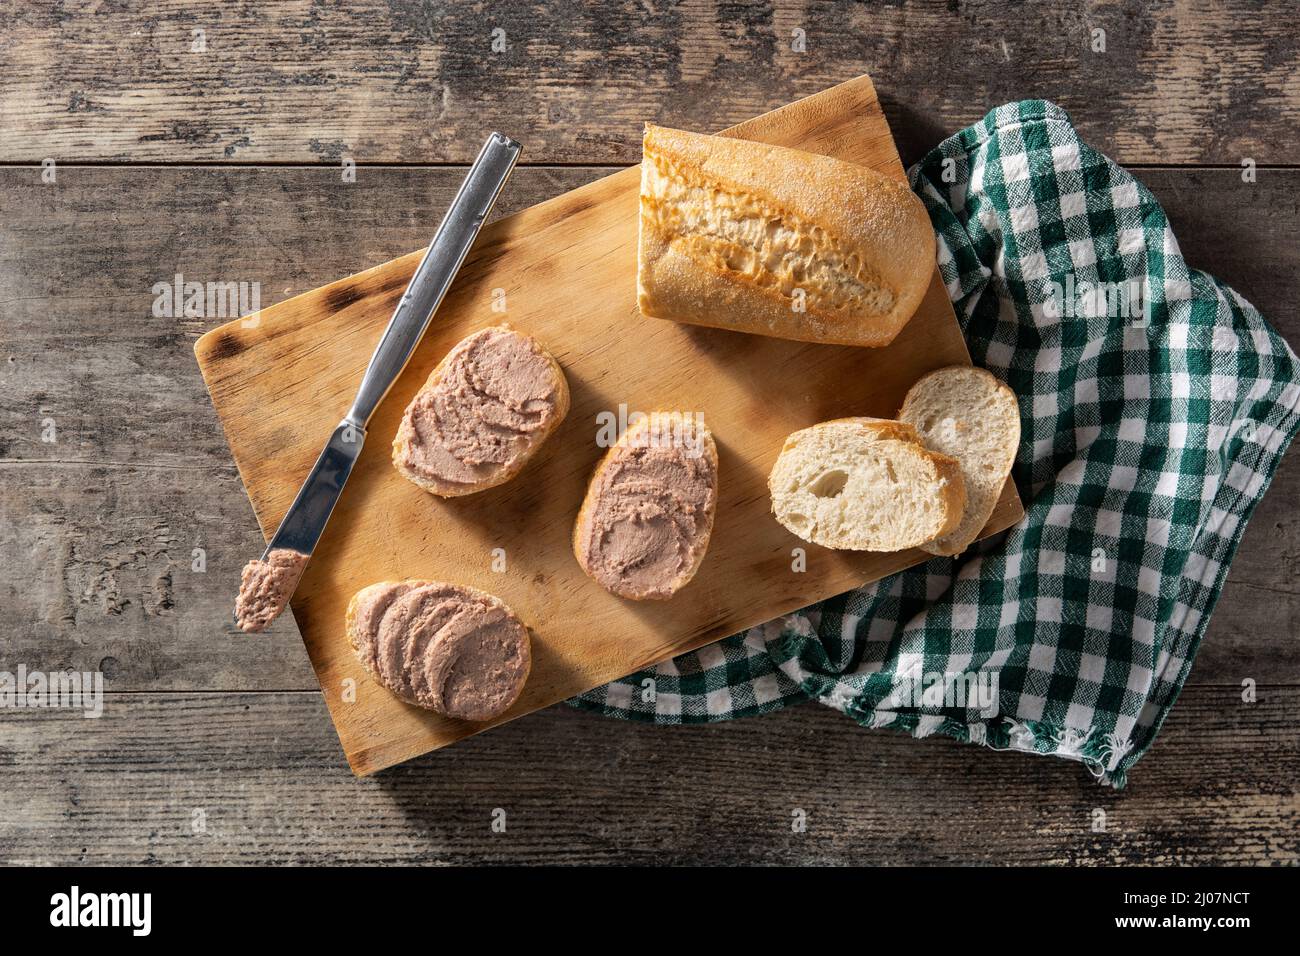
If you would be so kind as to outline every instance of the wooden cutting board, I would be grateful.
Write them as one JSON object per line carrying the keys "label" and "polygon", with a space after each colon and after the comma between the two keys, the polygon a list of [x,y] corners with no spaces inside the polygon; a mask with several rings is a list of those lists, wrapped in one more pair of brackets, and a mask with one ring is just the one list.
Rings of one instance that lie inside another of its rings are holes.
{"label": "wooden cutting board", "polygon": [[[895,342],[883,350],[804,344],[641,317],[635,299],[639,169],[630,168],[486,227],[412,361],[374,418],[362,456],[291,605],[349,762],[357,774],[371,773],[791,611],[906,568],[928,557],[919,551],[893,554],[839,553],[805,544],[780,527],[770,514],[766,478],[788,433],[820,421],[850,415],[893,416],[910,384],[930,369],[970,360],[937,272],[922,307]],[[262,310],[255,323],[238,320],[207,333],[195,344],[197,358],[264,535],[273,533],[332,428],[347,411],[367,361],[422,253],[414,253]],[[720,446],[720,495],[711,547],[695,580],[669,602],[630,603],[610,595],[583,575],[569,548],[572,525],[601,449],[595,444],[600,412],[617,412],[621,403],[633,411],[702,411]],[[461,499],[438,500],[397,476],[390,462],[391,441],[405,407],[447,349],[469,332],[504,321],[538,338],[562,364],[573,394],[570,415],[525,472],[505,486]],[[400,702],[366,676],[343,635],[345,609],[354,592],[374,582],[405,578],[442,579],[476,587],[500,596],[533,630],[534,668],[522,697],[501,720],[481,725],[445,718]],[[863,76],[732,128],[729,135],[836,156],[900,178],[905,175],[871,81]],[[986,533],[1010,527],[1023,513],[1010,481]],[[806,570],[795,570],[798,548],[806,548]],[[429,209],[430,231],[442,211]]]}

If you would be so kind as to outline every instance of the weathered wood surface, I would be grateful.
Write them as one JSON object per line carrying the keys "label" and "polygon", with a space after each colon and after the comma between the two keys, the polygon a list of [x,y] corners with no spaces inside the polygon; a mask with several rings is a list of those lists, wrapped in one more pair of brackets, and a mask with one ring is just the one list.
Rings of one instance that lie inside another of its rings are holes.
{"label": "weathered wood surface", "polygon": [[[154,318],[152,286],[179,271],[196,279],[259,281],[265,305],[419,246],[428,239],[430,213],[448,202],[461,174],[451,169],[362,169],[353,185],[326,169],[61,168],[55,185],[42,184],[35,169],[0,168],[0,434],[0,515],[0,597],[14,624],[0,642],[0,668],[20,660],[47,668],[106,669],[112,690],[294,689],[316,687],[291,621],[279,621],[268,638],[239,637],[225,621],[241,563],[263,546],[194,361],[192,340],[222,320]],[[1250,186],[1234,170],[1153,169],[1140,174],[1165,204],[1190,262],[1213,271],[1258,305],[1291,342],[1300,344],[1300,214],[1300,170],[1263,170]],[[1300,461],[1289,457],[1249,527],[1192,678],[1235,685],[1244,677],[1300,684],[1300,516]],[[513,211],[606,174],[606,168],[523,168],[512,179],[499,211]],[[205,549],[206,572],[192,572],[192,549]],[[46,417],[57,427],[54,445],[40,441]]]}
{"label": "weathered wood surface", "polygon": [[[1300,733],[1295,722],[1300,690],[1261,687],[1257,704],[1242,704],[1237,688],[1197,687],[1186,692],[1124,792],[1100,786],[1076,763],[1019,754],[996,754],[944,739],[916,740],[886,731],[867,731],[820,704],[808,704],[765,717],[703,727],[655,728],[554,708],[361,781],[349,775],[318,694],[117,695],[98,721],[55,711],[0,714],[0,760],[7,785],[0,789],[0,863],[518,863],[1093,864],[1295,864],[1300,861]],[[1106,833],[1092,832],[1097,809],[1105,812]],[[806,812],[806,833],[792,831],[798,810]],[[490,828],[497,810],[505,812],[505,833]]]}
{"label": "weathered wood surface", "polygon": [[[1300,169],[1261,169],[1255,185],[1240,182],[1240,161],[1289,166],[1300,121],[1300,56],[1289,3],[1126,1],[1096,5],[981,2],[875,4],[563,3],[539,8],[374,0],[343,5],[32,4],[0,0],[0,163],[59,162],[57,185],[43,185],[34,167],[0,168],[0,605],[11,624],[0,638],[0,666],[104,668],[113,695],[101,721],[48,712],[0,712],[0,862],[295,861],[1296,863],[1300,634],[1300,463],[1292,453],[1250,525],[1192,676],[1157,743],[1122,794],[1096,787],[1077,765],[866,731],[816,704],[735,725],[663,730],[554,709],[367,781],[349,776],[291,621],[259,640],[236,637],[224,623],[239,566],[261,542],[192,360],[192,340],[221,320],[153,318],[151,286],[179,270],[201,279],[258,281],[267,304],[421,246],[461,175],[457,169],[366,166],[464,162],[492,124],[524,139],[531,164],[634,163],[644,119],[703,129],[724,126],[865,71],[873,73],[906,161],[995,104],[1029,95],[1052,98],[1070,110],[1088,140],[1139,172],[1166,205],[1189,260],[1228,281],[1300,344]],[[517,171],[501,207],[513,211],[606,174],[607,168],[545,166]],[[1238,702],[1244,676],[1265,682],[1256,706]],[[78,168],[75,161],[219,166]],[[356,184],[340,183],[343,158],[361,163]],[[508,810],[507,834],[489,832],[493,808]],[[1093,809],[1107,810],[1110,834],[1091,833]],[[808,833],[789,832],[793,809],[808,810]],[[1092,29],[1106,29],[1108,53],[1091,53]],[[39,441],[43,418],[56,420],[58,442]],[[507,51],[491,54],[492,27],[506,30]],[[190,571],[193,547],[206,549],[206,573]],[[195,28],[205,29],[207,53],[189,53]],[[793,29],[806,31],[806,52],[789,49]],[[194,834],[195,810],[206,812],[207,833]]]}
{"label": "weathered wood surface", "polygon": [[[868,71],[876,78],[893,124],[903,130],[903,159],[1002,102],[1031,95],[1054,99],[1073,112],[1086,138],[1126,163],[1288,163],[1300,124],[1300,73],[1292,5],[1285,0],[1201,4],[1169,0],[1126,0],[1102,4],[1023,4],[1013,0],[857,4],[784,0],[765,4],[640,2],[523,4],[466,4],[397,0],[196,5],[176,0],[131,4],[45,4],[0,0],[0,161],[260,162],[463,162],[471,159],[486,127],[497,126],[526,143],[529,162],[635,162],[642,123],[650,119],[698,129],[717,129]],[[1105,31],[1105,53],[1094,52],[1098,30]]]}

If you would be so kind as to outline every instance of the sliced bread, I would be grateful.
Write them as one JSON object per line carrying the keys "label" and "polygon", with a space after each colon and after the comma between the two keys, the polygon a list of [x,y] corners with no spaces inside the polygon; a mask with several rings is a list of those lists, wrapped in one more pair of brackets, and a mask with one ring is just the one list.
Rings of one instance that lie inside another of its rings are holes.
{"label": "sliced bread", "polygon": [[913,548],[951,532],[962,518],[966,495],[957,461],[925,448],[912,426],[887,419],[847,418],[814,425],[789,436],[769,478],[773,510],[779,522],[802,539],[828,548],[890,552]]}
{"label": "sliced bread", "polygon": [[972,367],[958,366],[935,370],[917,381],[907,394],[898,418],[915,427],[926,447],[958,461],[967,493],[965,513],[956,528],[921,547],[937,555],[961,554],[978,536],[991,516],[1015,460],[1020,438],[1020,417],[1016,395],[989,372]]}

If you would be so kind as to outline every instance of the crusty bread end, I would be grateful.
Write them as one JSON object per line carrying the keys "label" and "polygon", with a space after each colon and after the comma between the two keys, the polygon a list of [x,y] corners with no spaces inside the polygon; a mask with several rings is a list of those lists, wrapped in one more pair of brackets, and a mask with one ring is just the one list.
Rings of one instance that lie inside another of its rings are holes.
{"label": "crusty bread end", "polygon": [[648,125],[644,133],[638,247],[638,302],[643,315],[794,340],[876,347],[889,344],[919,307],[935,273],[936,241],[926,208],[905,183],[852,163],[793,149]]}

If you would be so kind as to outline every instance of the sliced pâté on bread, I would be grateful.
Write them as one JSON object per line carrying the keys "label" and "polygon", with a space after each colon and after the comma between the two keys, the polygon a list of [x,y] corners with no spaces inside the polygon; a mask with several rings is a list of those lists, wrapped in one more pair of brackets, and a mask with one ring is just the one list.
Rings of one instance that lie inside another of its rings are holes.
{"label": "sliced p\u00e2t\u00e9 on bread", "polygon": [[362,589],[352,598],[345,616],[345,634],[363,667],[384,688],[406,702],[458,719],[481,721],[494,719],[510,708],[519,697],[532,667],[531,640],[527,626],[498,597],[470,587],[446,582],[409,580],[380,582]]}
{"label": "sliced p\u00e2t\u00e9 on bread", "polygon": [[960,522],[966,500],[959,465],[951,458],[925,448],[912,426],[897,421],[868,418],[845,418],[815,425],[789,435],[768,480],[773,510],[779,522],[805,541],[835,549],[891,552],[917,547],[951,532]]}
{"label": "sliced p\u00e2t\u00e9 on bread", "polygon": [[795,340],[865,346],[886,346],[918,309],[935,271],[936,241],[926,208],[905,183],[856,164],[793,149],[648,125],[644,131],[638,257],[638,301],[646,316]]}
{"label": "sliced p\u00e2t\u00e9 on bread", "polygon": [[954,366],[933,371],[916,382],[907,394],[898,418],[915,427],[926,447],[958,460],[967,494],[965,513],[956,528],[921,547],[937,555],[957,555],[975,540],[991,516],[1015,460],[1020,438],[1020,419],[1018,401],[1011,389],[985,370],[964,366]]}

